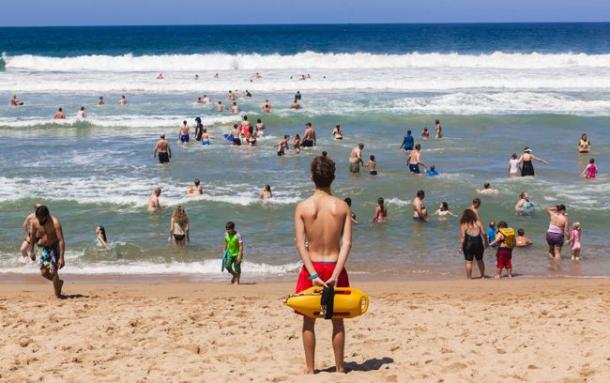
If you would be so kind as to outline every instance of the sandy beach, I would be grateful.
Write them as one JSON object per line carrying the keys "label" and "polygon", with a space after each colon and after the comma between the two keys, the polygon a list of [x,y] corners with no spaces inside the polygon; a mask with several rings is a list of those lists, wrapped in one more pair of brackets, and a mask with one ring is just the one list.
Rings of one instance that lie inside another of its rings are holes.
{"label": "sandy beach", "polygon": [[518,280],[381,282],[353,283],[371,294],[371,304],[368,314],[347,322],[346,362],[350,372],[344,375],[331,373],[334,366],[330,344],[330,324],[319,320],[316,367],[321,371],[314,377],[302,375],[304,364],[300,332],[301,320],[282,304],[282,298],[293,290],[293,283],[271,283],[236,286],[207,283],[132,283],[66,282],[65,291],[71,298],[59,301],[51,297],[51,286],[35,280],[0,285],[0,382],[223,382],[404,382],[408,381],[441,382],[499,381],[506,382],[610,382],[610,279],[523,279]]}

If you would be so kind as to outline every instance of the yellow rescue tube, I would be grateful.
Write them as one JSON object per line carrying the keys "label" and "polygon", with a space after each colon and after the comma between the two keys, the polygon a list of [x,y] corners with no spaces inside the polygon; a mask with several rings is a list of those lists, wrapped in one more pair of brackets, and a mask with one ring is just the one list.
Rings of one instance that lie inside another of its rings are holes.
{"label": "yellow rescue tube", "polygon": [[[332,319],[352,318],[364,314],[368,309],[369,299],[366,293],[356,288],[345,288],[335,287],[334,306]],[[298,313],[310,318],[322,318],[321,307],[321,299],[323,287],[312,287],[295,295],[288,296],[285,300],[284,303]]]}

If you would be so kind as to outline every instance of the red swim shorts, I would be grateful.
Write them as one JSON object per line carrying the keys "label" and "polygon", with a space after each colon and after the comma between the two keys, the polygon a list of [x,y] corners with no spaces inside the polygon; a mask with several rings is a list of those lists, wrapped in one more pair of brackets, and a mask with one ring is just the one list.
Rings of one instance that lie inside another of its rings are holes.
{"label": "red swim shorts", "polygon": [[[336,262],[312,262],[314,267],[320,278],[324,281],[328,280],[332,275],[336,265]],[[297,293],[305,290],[313,286],[313,282],[308,279],[310,275],[304,265],[299,274],[295,291]],[[335,287],[350,287],[348,275],[345,267],[340,273],[335,283]]]}
{"label": "red swim shorts", "polygon": [[512,249],[503,248],[499,248],[496,255],[497,259],[497,268],[500,269],[506,268],[507,269],[512,269]]}

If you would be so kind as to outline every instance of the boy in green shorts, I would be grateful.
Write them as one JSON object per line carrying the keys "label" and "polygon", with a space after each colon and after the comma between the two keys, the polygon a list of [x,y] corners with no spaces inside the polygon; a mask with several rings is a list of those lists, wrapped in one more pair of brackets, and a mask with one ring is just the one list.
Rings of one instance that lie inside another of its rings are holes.
{"label": "boy in green shorts", "polygon": [[241,264],[243,256],[243,242],[240,234],[235,231],[235,225],[231,220],[225,225],[226,231],[224,246],[225,257],[224,266],[232,276],[231,284],[235,283],[240,284]]}

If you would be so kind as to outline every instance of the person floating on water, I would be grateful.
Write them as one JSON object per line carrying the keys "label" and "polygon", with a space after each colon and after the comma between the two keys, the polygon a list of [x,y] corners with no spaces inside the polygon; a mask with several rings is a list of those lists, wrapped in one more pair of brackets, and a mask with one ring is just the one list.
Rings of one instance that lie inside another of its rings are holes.
{"label": "person floating on water", "polygon": [[421,144],[416,144],[413,151],[412,150],[407,158],[407,164],[411,173],[415,174],[419,174],[421,173],[420,169],[420,165],[426,168],[426,166],[421,160]]}
{"label": "person floating on water", "polygon": [[591,149],[591,142],[588,138],[587,134],[583,133],[577,145],[577,146],[579,153],[589,153]]}
{"label": "person floating on water", "polygon": [[64,119],[66,118],[64,112],[63,113],[63,108],[59,107],[57,112],[55,113],[54,118],[55,119]]}
{"label": "person floating on water", "polygon": [[525,147],[519,161],[521,164],[521,174],[523,177],[528,176],[534,176],[535,174],[533,165],[533,161],[537,161],[548,165],[548,162],[540,158],[539,158],[532,154],[532,150],[528,147]]}
{"label": "person floating on water", "polygon": [[36,219],[31,221],[31,245],[30,254],[33,254],[33,247],[35,243],[39,247],[40,253],[39,263],[41,274],[44,278],[53,282],[54,293],[57,298],[62,298],[62,289],[64,282],[59,276],[59,270],[63,268],[65,264],[64,256],[65,250],[65,243],[62,226],[58,218],[50,214],[49,210],[46,206],[42,205],[36,208],[35,215]]}
{"label": "person floating on water", "polygon": [[265,200],[263,199],[268,199],[272,198],[272,194],[271,187],[270,185],[266,184],[263,188],[259,195],[259,199]]}
{"label": "person floating on water", "polygon": [[387,220],[387,209],[384,203],[384,198],[380,197],[377,200],[377,206],[375,210],[375,213],[372,220],[372,223],[385,223]]}
{"label": "person floating on water", "polygon": [[476,214],[470,209],[465,209],[460,220],[460,238],[461,250],[464,256],[466,275],[467,279],[472,279],[473,260],[476,260],[481,279],[485,278],[485,267],[483,259],[484,251],[488,244],[488,240],[484,230],[477,218]]}
{"label": "person floating on water", "polygon": [[240,284],[241,269],[241,265],[243,257],[244,244],[241,235],[236,231],[234,222],[230,221],[225,224],[226,231],[225,236],[224,247],[225,257],[223,258],[224,262],[224,268],[232,275],[231,284]]}
{"label": "person floating on water", "polygon": [[190,240],[190,230],[188,217],[184,208],[180,205],[178,205],[171,215],[170,222],[169,237],[168,241],[178,246],[185,246]]}
{"label": "person floating on water", "polygon": [[595,179],[597,175],[598,169],[598,168],[595,162],[595,159],[591,158],[589,161],[589,163],[586,167],[581,173],[581,176],[586,178],[587,179]]}
{"label": "person floating on water", "polygon": [[447,218],[448,216],[457,217],[454,213],[450,211],[449,207],[447,202],[443,201],[439,206],[439,208],[432,214],[438,216],[441,218]]}
{"label": "person floating on water", "polygon": [[498,224],[498,229],[495,240],[489,245],[492,247],[497,247],[496,257],[497,261],[497,269],[495,279],[501,279],[503,269],[507,270],[508,278],[512,278],[512,252],[516,242],[514,229],[509,227],[505,221],[500,221]]}
{"label": "person floating on water", "polygon": [[412,134],[411,130],[408,130],[406,136],[404,136],[403,141],[400,147],[400,149],[404,149],[405,151],[409,151],[413,150],[414,144],[414,138]]}
{"label": "person floating on water", "polygon": [[477,191],[479,194],[484,195],[490,196],[497,195],[499,194],[499,190],[494,188],[492,188],[490,183],[484,183],[483,187],[484,188]]}
{"label": "person floating on water", "polygon": [[359,173],[360,171],[360,165],[363,164],[362,155],[362,151],[364,147],[364,143],[358,143],[352,150],[349,157],[349,169],[351,173]]}
{"label": "person floating on water", "polygon": [[303,135],[303,139],[301,145],[303,147],[312,147],[316,145],[316,135],[315,131],[311,122],[307,122],[309,123],[306,123],[306,127]]}
{"label": "person floating on water", "polygon": [[152,193],[149,198],[148,207],[148,211],[152,213],[157,211],[161,209],[161,206],[159,198],[161,194],[162,189],[159,187],[155,187]]}
{"label": "person floating on water", "polygon": [[106,250],[110,249],[110,242],[107,237],[106,231],[104,227],[105,226],[97,226],[96,229],[96,239],[99,246]]}
{"label": "person floating on water", "polygon": [[166,139],[164,134],[162,134],[156,144],[153,153],[153,157],[158,157],[159,161],[161,164],[165,163],[169,163],[171,156],[171,149],[169,143]]}
{"label": "person floating on water", "polygon": [[202,195],[204,192],[203,187],[201,184],[200,180],[197,178],[195,178],[192,185],[191,185],[187,188],[186,193],[188,195]]}
{"label": "person floating on water", "polygon": [[[295,230],[296,246],[303,264],[298,279],[295,291],[299,293],[313,286],[319,286],[350,287],[349,278],[345,267],[350,251],[352,243],[352,222],[350,209],[345,202],[332,195],[331,185],[335,178],[335,163],[330,158],[319,156],[314,158],[311,164],[311,177],[315,185],[315,190],[312,196],[298,204],[295,211]],[[315,319],[304,317],[302,330],[306,364],[306,374],[313,374],[315,366]],[[332,342],[334,351],[336,372],[345,373],[344,362],[345,332],[343,319],[332,319],[333,333]]]}
{"label": "person floating on water", "polygon": [[565,236],[569,236],[568,225],[568,219],[566,215],[566,209],[563,204],[559,204],[554,207],[550,207],[546,209],[550,222],[546,235],[546,239],[549,249],[549,258],[556,260],[561,260],[561,252],[564,242]]}
{"label": "person floating on water", "polygon": [[414,220],[423,222],[427,222],[428,218],[427,210],[424,204],[425,194],[424,190],[418,190],[415,197],[412,202],[413,216],[412,216]]}
{"label": "person floating on water", "polygon": [[531,246],[533,243],[529,238],[525,236],[525,233],[524,229],[520,228],[517,231],[516,242],[515,247],[517,247],[522,248]]}
{"label": "person floating on water", "polygon": [[439,174],[437,170],[436,169],[435,165],[431,165],[427,172],[426,171],[427,176],[438,176]]}
{"label": "person floating on water", "polygon": [[343,138],[343,136],[340,124],[337,124],[333,130],[332,134],[334,139],[337,140],[342,140]]}

